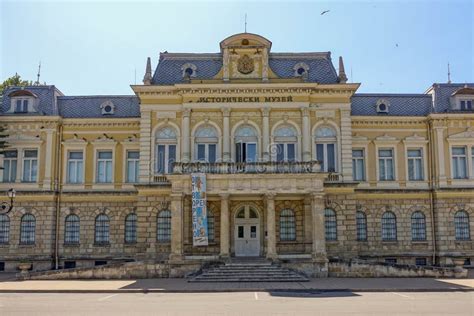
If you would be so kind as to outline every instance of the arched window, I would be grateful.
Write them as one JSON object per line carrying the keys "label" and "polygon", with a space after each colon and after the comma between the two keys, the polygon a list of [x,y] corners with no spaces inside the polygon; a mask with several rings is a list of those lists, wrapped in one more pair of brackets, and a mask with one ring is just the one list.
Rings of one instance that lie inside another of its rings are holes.
{"label": "arched window", "polygon": [[280,240],[283,241],[292,241],[296,240],[296,225],[295,214],[293,210],[289,209],[283,209],[280,214]]}
{"label": "arched window", "polygon": [[131,213],[126,216],[125,221],[125,243],[136,243],[137,241],[137,216],[135,213]]}
{"label": "arched window", "polygon": [[20,244],[34,244],[35,242],[35,232],[36,220],[34,215],[30,214],[26,214],[21,217],[20,237]]}
{"label": "arched window", "polygon": [[297,132],[293,126],[289,125],[284,125],[277,128],[274,134],[274,139],[275,147],[273,151],[276,151],[273,158],[278,162],[285,161],[295,161],[296,159]]}
{"label": "arched window", "polygon": [[156,153],[155,162],[156,160],[155,169],[155,173],[159,174],[172,173],[173,169],[173,164],[176,160],[177,136],[176,131],[171,127],[163,127],[156,132],[156,148],[155,155]]}
{"label": "arched window", "polygon": [[215,219],[214,215],[212,211],[208,209],[207,216],[208,235],[208,241],[210,242],[214,242],[215,240]]}
{"label": "arched window", "polygon": [[336,131],[332,128],[328,126],[318,127],[315,134],[316,146],[316,155],[317,159],[321,164],[321,170],[325,172],[337,172],[337,161],[336,157],[337,147],[337,136]]}
{"label": "arched window", "polygon": [[69,214],[65,219],[65,226],[64,243],[67,244],[79,244],[80,240],[80,220],[78,216],[74,214]]}
{"label": "arched window", "polygon": [[455,236],[456,240],[470,240],[470,231],[469,220],[469,216],[467,212],[461,210],[455,213],[454,218],[455,232]]}
{"label": "arched window", "polygon": [[367,219],[365,213],[361,211],[357,211],[356,214],[356,221],[357,237],[356,235],[357,241],[367,241]]}
{"label": "arched window", "polygon": [[205,162],[212,163],[216,162],[217,156],[218,135],[216,129],[212,126],[206,125],[197,129],[195,133],[195,156],[197,160]]}
{"label": "arched window", "polygon": [[100,214],[96,217],[95,222],[95,243],[98,244],[108,244],[110,239],[109,235],[110,225],[109,217],[105,214]]}
{"label": "arched window", "polygon": [[160,211],[157,217],[157,241],[160,242],[167,243],[165,242],[170,242],[171,238],[171,212],[168,210],[163,210],[161,211]]}
{"label": "arched window", "polygon": [[9,242],[10,222],[8,215],[4,214],[0,214],[0,244],[8,244]]}
{"label": "arched window", "polygon": [[325,209],[325,237],[327,241],[336,241],[337,239],[337,222],[336,213],[334,210],[330,209]]}
{"label": "arched window", "polygon": [[236,162],[257,162],[257,152],[258,136],[257,132],[253,126],[249,125],[241,125],[235,133]]}
{"label": "arched window", "polygon": [[420,211],[416,211],[412,214],[411,219],[412,240],[415,241],[425,241],[426,239],[426,222],[425,215]]}
{"label": "arched window", "polygon": [[397,225],[395,213],[388,211],[382,215],[382,240],[385,241],[396,241],[397,239]]}

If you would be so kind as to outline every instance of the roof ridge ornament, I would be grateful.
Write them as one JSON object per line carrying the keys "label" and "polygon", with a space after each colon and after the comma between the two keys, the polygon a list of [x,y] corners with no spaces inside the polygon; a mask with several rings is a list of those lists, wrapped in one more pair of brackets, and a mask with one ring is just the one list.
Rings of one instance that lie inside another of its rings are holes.
{"label": "roof ridge ornament", "polygon": [[144,85],[151,85],[152,76],[151,63],[151,59],[149,56],[147,59],[146,69],[145,74],[143,80]]}
{"label": "roof ridge ornament", "polygon": [[341,55],[339,58],[339,76],[338,74],[339,83],[345,83],[347,82],[347,78],[344,67],[343,58]]}

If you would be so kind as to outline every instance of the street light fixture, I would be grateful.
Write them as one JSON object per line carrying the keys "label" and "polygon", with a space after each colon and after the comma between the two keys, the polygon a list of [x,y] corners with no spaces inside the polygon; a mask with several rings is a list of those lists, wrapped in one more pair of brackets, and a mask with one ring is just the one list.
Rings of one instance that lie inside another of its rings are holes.
{"label": "street light fixture", "polygon": [[7,191],[7,195],[10,199],[10,203],[6,202],[2,202],[0,208],[0,214],[7,214],[11,211],[12,211],[14,204],[14,198],[16,197],[16,193],[15,189],[12,188]]}

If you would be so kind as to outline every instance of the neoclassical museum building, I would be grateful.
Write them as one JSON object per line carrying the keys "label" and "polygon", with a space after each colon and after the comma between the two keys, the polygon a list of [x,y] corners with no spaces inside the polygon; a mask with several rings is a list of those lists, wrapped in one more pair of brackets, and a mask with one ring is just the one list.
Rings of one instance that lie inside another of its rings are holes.
{"label": "neoclassical museum building", "polygon": [[[259,257],[295,265],[315,276],[324,276],[329,261],[355,258],[372,261],[416,265],[451,265],[456,258],[471,266],[474,253],[474,84],[436,83],[420,94],[357,94],[360,83],[348,83],[341,56],[336,69],[329,52],[276,53],[268,39],[252,33],[240,33],[220,41],[218,53],[160,53],[156,68],[152,72],[153,59],[148,58],[143,84],[131,86],[132,95],[66,96],[53,84],[5,88],[1,102],[0,121],[8,128],[7,147],[0,159],[1,200],[10,212],[0,211],[0,270],[15,271],[20,262],[31,261],[33,270],[84,267],[127,261],[159,262],[186,269],[206,262],[231,260],[240,257]],[[195,245],[193,241],[194,224],[191,180],[194,173],[201,173],[205,180],[207,245]],[[17,191],[12,200],[6,195],[11,187]]]}

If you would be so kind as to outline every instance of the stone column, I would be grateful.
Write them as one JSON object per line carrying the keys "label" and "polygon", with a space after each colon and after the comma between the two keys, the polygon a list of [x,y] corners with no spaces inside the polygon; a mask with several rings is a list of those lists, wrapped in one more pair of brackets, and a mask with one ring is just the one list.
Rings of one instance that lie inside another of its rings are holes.
{"label": "stone column", "polygon": [[183,205],[183,199],[184,195],[180,193],[178,194],[171,194],[171,252],[168,259],[172,262],[180,262],[183,258],[183,222],[184,218]]}
{"label": "stone column", "polygon": [[230,254],[230,225],[229,202],[229,194],[221,194],[221,211],[220,209],[221,214],[220,233],[220,258],[229,258]]}
{"label": "stone column", "polygon": [[266,218],[267,238],[267,245],[266,258],[271,259],[277,259],[276,242],[276,227],[275,204],[275,194],[266,194],[267,214]]}
{"label": "stone column", "polygon": [[327,264],[326,247],[326,237],[324,223],[324,200],[322,194],[314,193],[311,197],[311,208],[313,232],[313,248],[312,255],[314,263],[323,264]]}
{"label": "stone column", "polygon": [[311,152],[311,139],[310,122],[310,118],[309,114],[310,112],[308,107],[303,107],[301,108],[302,116],[302,160],[305,161],[310,161],[312,157]]}
{"label": "stone column", "polygon": [[223,133],[222,137],[223,151],[222,157],[225,162],[229,161],[231,160],[230,139],[230,109],[228,108],[222,108],[223,118]]}
{"label": "stone column", "polygon": [[181,161],[186,162],[190,161],[191,157],[190,152],[190,116],[191,110],[189,109],[184,109],[182,115],[182,152]]}
{"label": "stone column", "polygon": [[270,159],[270,147],[269,149],[270,143],[269,119],[270,109],[271,108],[266,107],[262,109],[262,117],[263,115],[262,122],[262,157],[264,161],[269,161]]}

